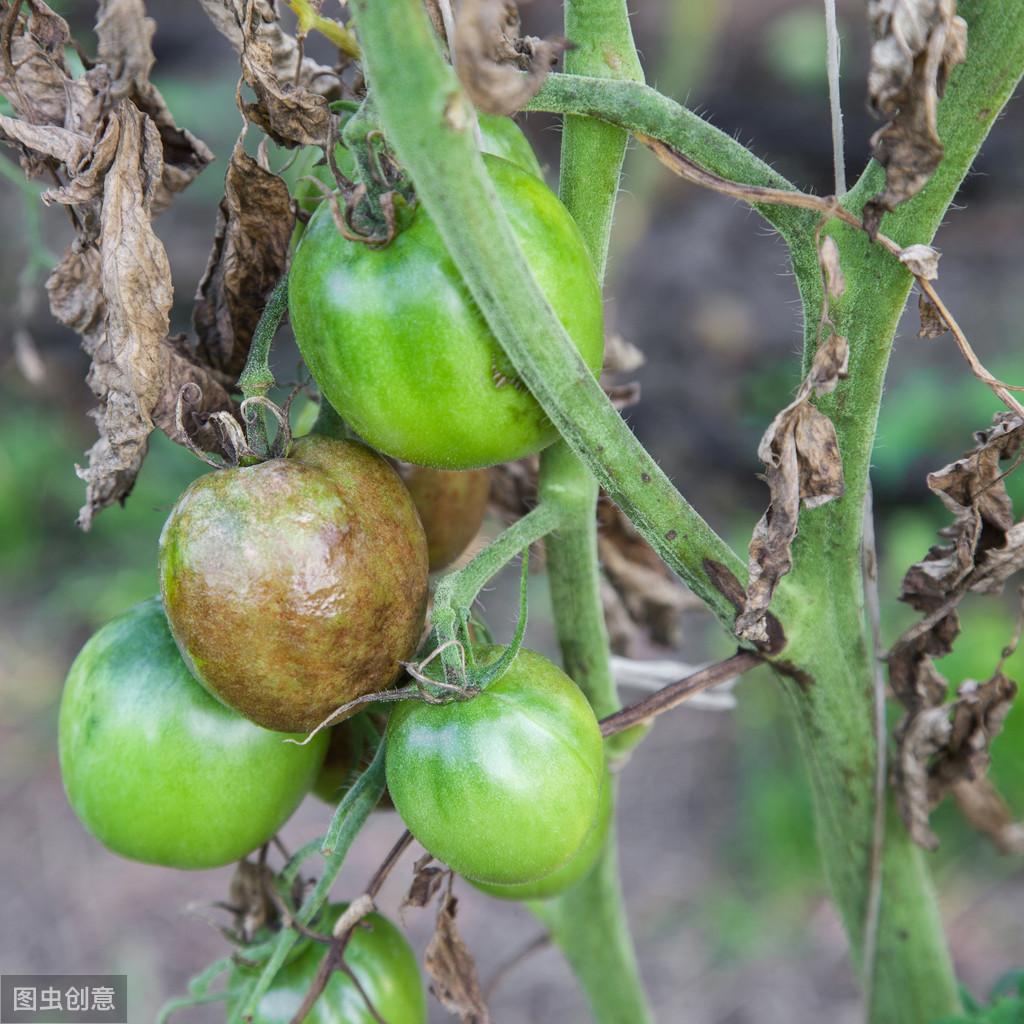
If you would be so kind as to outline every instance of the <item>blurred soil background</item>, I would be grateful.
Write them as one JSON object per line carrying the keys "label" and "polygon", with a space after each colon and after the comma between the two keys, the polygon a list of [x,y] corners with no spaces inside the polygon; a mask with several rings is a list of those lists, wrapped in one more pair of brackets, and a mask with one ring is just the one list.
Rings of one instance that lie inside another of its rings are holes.
{"label": "blurred soil background", "polygon": [[[51,321],[40,284],[70,236],[61,209],[43,209],[6,150],[2,160],[0,278],[0,963],[3,972],[128,973],[133,1021],[145,1021],[198,970],[227,950],[216,930],[185,908],[225,897],[229,870],[190,874],[136,865],[107,854],[79,826],[63,798],[55,750],[57,708],[64,675],[76,651],[95,627],[156,590],[156,541],[164,518],[183,487],[205,467],[159,434],[127,507],[105,511],[87,536],[73,524],[84,493],[73,469],[93,440],[84,359],[74,336]],[[840,927],[825,898],[804,774],[776,687],[767,672],[744,680],[734,713],[681,710],[662,718],[623,774],[618,822],[625,888],[641,966],[658,1019],[666,1024],[853,1024],[860,1012]],[[631,424],[683,491],[722,533],[743,549],[766,498],[755,453],[759,436],[798,380],[799,312],[782,245],[746,207],[674,180],[643,150],[628,156],[609,281],[609,323],[647,353],[642,402],[628,413]],[[833,190],[821,5],[815,0],[644,0],[633,21],[651,83],[699,110],[799,184],[823,194]],[[895,599],[904,569],[924,554],[945,519],[923,476],[959,456],[998,407],[988,390],[969,376],[950,339],[917,340],[915,314],[907,317],[896,346],[874,461],[885,641],[892,641],[911,616]],[[993,373],[1024,382],[1024,110],[1018,97],[998,124],[939,235],[942,294]],[[172,329],[188,330],[193,293],[207,260],[226,159],[241,124],[234,106],[236,58],[193,3],[149,0],[157,24],[155,78],[177,119],[211,146],[219,158],[155,226],[169,250],[177,290]],[[996,855],[947,809],[938,814],[943,847],[932,858],[960,977],[973,992],[984,995],[1005,971],[1024,965],[1024,866]],[[498,1024],[585,1022],[586,1010],[561,957],[549,949],[519,966],[497,991],[491,1004]],[[488,899],[461,883],[463,929],[485,980],[540,930],[526,910]],[[848,174],[852,181],[866,162],[872,123],[864,108],[867,39],[863,4],[841,1]],[[1014,628],[1013,602],[987,599],[965,605],[963,637],[943,666],[953,683],[989,675]],[[378,813],[357,843],[338,888],[339,897],[359,892],[401,828],[394,813]],[[1024,816],[1024,700],[995,745],[995,777]],[[691,662],[729,651],[713,623],[688,615],[680,657]],[[292,849],[324,829],[330,809],[310,798],[283,834]],[[532,580],[529,645],[553,652],[543,579]],[[512,632],[514,587],[507,578],[484,597],[498,637]],[[553,176],[560,139],[553,121],[536,116],[525,126]],[[531,31],[555,30],[559,5],[538,0],[524,12]],[[56,3],[88,46],[91,3]],[[382,908],[395,910],[414,858],[409,854],[386,888]],[[413,940],[423,946],[431,928],[431,911],[411,911],[407,916]],[[278,343],[279,380],[298,379],[298,354]],[[183,1013],[182,1021],[219,1020],[210,1008]],[[1007,670],[1022,679],[1024,655]],[[1023,500],[1024,473],[1010,487]],[[24,328],[33,345],[14,344]]]}

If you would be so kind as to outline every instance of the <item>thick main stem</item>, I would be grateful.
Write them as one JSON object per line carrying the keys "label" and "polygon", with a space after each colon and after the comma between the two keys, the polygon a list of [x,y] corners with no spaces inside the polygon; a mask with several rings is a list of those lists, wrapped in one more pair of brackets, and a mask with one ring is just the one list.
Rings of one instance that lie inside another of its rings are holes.
{"label": "thick main stem", "polygon": [[[548,575],[554,618],[565,670],[582,687],[599,718],[615,712],[620,705],[610,663],[609,642],[601,601],[596,530],[597,480],[561,440],[541,455],[540,499],[561,508],[560,527],[547,537]],[[616,851],[616,833],[612,827],[598,863],[584,879],[557,899],[534,907],[567,958],[588,998],[595,1019],[603,1024],[643,1024],[651,1019],[639,972],[621,892]],[[600,280],[604,275],[611,225],[628,134],[619,128],[580,116],[565,120],[560,171],[560,196],[579,226]],[[642,79],[624,0],[565,0],[565,32],[577,45],[566,57],[567,71]]]}

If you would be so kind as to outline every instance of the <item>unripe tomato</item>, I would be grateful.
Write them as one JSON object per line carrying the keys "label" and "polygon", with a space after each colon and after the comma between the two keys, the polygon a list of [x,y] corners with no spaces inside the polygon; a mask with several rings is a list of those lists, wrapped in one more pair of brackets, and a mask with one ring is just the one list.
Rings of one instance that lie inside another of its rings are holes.
{"label": "unripe tomato", "polygon": [[444,569],[459,557],[477,534],[486,514],[490,492],[490,478],[487,470],[448,471],[419,466],[410,466],[403,476],[415,504],[427,538],[429,568],[432,573]]}
{"label": "unripe tomato", "polygon": [[293,812],[316,778],[328,741],[323,735],[302,747],[284,742],[285,736],[258,727],[211,697],[191,676],[173,641],[158,598],[142,603],[103,627],[87,642],[71,667],[61,702],[59,732],[61,774],[70,804],[88,831],[115,853],[140,861],[178,868],[210,868],[236,861],[268,841]]}
{"label": "unripe tomato", "polygon": [[470,879],[471,884],[486,893],[500,899],[518,901],[549,899],[561,894],[578,882],[592,869],[607,840],[611,823],[614,783],[611,777],[607,776],[601,791],[597,820],[578,851],[561,867],[538,880],[516,884],[493,884]]}
{"label": "unripe tomato", "polygon": [[[385,917],[373,912],[354,931],[345,951],[345,963],[354,973],[378,1016],[374,1016],[356,985],[342,972],[335,972],[305,1020],[306,1024],[373,1024],[381,1019],[390,1024],[427,1024],[427,1005],[416,957],[401,931]],[[326,947],[312,942],[303,953],[280,970],[268,991],[259,1003],[251,1024],[289,1024],[298,1010],[315,977]],[[327,935],[348,904],[330,905],[316,928]],[[252,969],[237,965],[229,977],[228,990],[239,988],[257,976]],[[228,1016],[239,1008],[235,1000],[228,1000]]]}
{"label": "unripe tomato", "polygon": [[[605,775],[604,755],[599,727],[587,699],[569,677],[542,655],[522,649],[505,674],[471,699],[436,705],[408,700],[397,705],[388,722],[386,772],[390,795],[407,828],[430,853],[467,878],[498,884],[516,884],[538,880],[564,865],[579,849],[595,824]],[[474,648],[476,660],[484,665],[500,657],[501,647]]]}
{"label": "unripe tomato", "polygon": [[246,467],[219,470],[199,478],[182,495],[166,523],[160,539],[160,577],[165,610],[179,649],[195,675],[213,694],[260,725],[285,731],[309,731],[338,707],[360,695],[389,686],[417,645],[424,619],[427,594],[427,558],[425,537],[408,492],[389,463],[359,443],[310,435],[295,442],[289,456]]}
{"label": "unripe tomato", "polygon": [[[305,361],[327,399],[366,441],[389,455],[412,463],[450,469],[474,468],[512,460],[540,450],[556,438],[555,428],[521,382],[473,301],[430,216],[421,205],[402,212],[401,230],[388,246],[376,247],[347,239],[338,231],[330,210],[322,207],[312,218],[297,249],[289,279],[289,302],[294,332]],[[603,353],[603,314],[600,290],[586,246],[571,216],[545,184],[504,159],[483,157],[498,198],[541,289],[593,373],[599,372]]]}

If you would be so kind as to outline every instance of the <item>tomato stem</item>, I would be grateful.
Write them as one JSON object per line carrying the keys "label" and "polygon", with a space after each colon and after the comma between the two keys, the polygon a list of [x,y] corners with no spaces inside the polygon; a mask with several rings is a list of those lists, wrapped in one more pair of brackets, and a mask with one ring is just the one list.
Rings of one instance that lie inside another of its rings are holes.
{"label": "tomato stem", "polygon": [[[237,385],[245,400],[265,397],[274,386],[276,381],[269,364],[270,349],[287,309],[287,273],[277,284],[271,293],[255,330],[245,366],[238,379]],[[266,457],[268,450],[266,423],[263,413],[259,412],[246,422],[247,439],[250,447],[260,457]]]}

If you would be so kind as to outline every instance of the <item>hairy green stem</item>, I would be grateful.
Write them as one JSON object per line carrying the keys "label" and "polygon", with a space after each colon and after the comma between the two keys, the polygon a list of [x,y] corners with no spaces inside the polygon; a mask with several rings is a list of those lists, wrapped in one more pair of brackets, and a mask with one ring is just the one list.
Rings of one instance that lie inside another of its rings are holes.
{"label": "hairy green stem", "polygon": [[[269,364],[271,345],[287,310],[287,275],[285,275],[272,290],[254,333],[245,365],[238,379],[238,389],[242,392],[243,400],[266,396],[276,383]],[[253,408],[251,418],[246,417],[247,437],[250,447],[262,458],[268,451],[266,424],[262,408]]]}
{"label": "hairy green stem", "polygon": [[[786,682],[809,767],[827,875],[857,960],[863,947],[876,802],[871,771],[878,752],[872,729],[872,644],[865,623],[860,558],[865,493],[885,375],[896,328],[912,283],[911,274],[863,233],[832,223],[829,228],[838,242],[847,288],[836,318],[836,328],[850,340],[850,377],[833,394],[817,403],[836,423],[847,489],[843,499],[802,514],[794,555],[793,582],[820,613],[815,629],[792,633],[786,656],[808,673],[803,686],[792,680]],[[1024,69],[1024,8],[991,0],[962,0],[959,11],[969,22],[968,62],[954,72],[937,116],[946,156],[924,192],[884,219],[881,230],[901,244],[930,242],[998,113],[1009,98]],[[883,858],[883,891],[870,989],[870,1019],[875,1022],[929,1022],[957,1009],[958,997],[936,900],[921,851],[911,843],[902,823],[890,812]],[[819,272],[805,264],[795,268],[805,311],[805,370],[814,354],[821,297]],[[843,201],[857,215],[865,202],[882,187],[885,174],[873,163]]]}
{"label": "hairy green stem", "polygon": [[[561,440],[541,454],[540,499],[561,508],[561,525],[547,538],[548,576],[555,626],[566,671],[582,688],[600,719],[621,707],[610,663],[609,642],[601,600],[596,527],[597,479]],[[556,899],[533,907],[564,953],[587,996],[595,1019],[603,1024],[643,1024],[651,1018],[639,973],[621,891],[616,854],[616,834],[612,827],[597,864],[582,881]],[[621,128],[582,117],[565,118],[560,169],[560,196],[579,226],[600,280],[604,277],[610,230],[628,136]],[[577,46],[565,56],[567,71],[636,79],[642,78],[624,0],[565,0],[565,33]]]}
{"label": "hairy green stem", "polygon": [[[338,807],[323,844],[324,863],[321,876],[295,916],[300,924],[309,926],[326,901],[351,845],[385,790],[385,746],[382,740],[370,765],[345,795]],[[226,1024],[239,1024],[252,1018],[261,999],[267,992],[300,936],[293,928],[284,928],[276,939],[270,956],[259,975],[252,983],[245,997],[239,1001]]]}

